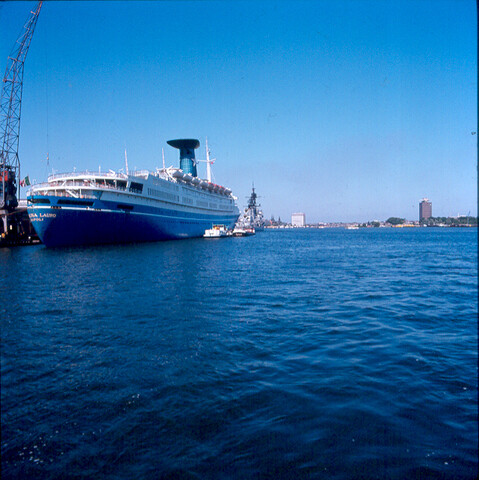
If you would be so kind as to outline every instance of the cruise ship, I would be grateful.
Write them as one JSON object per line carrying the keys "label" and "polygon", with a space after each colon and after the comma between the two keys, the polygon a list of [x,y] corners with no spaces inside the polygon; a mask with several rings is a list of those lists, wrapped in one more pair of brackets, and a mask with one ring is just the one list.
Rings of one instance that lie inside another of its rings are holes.
{"label": "cruise ship", "polygon": [[[179,139],[166,142],[171,146],[178,149],[180,154],[180,168],[164,167],[155,171],[137,171],[129,174],[126,162],[126,172],[92,172],[57,174],[50,175],[47,182],[33,185],[27,194],[28,212],[31,222],[41,241],[48,247],[74,246],[100,244],[144,242],[199,237],[215,225],[223,225],[227,228],[233,228],[240,213],[231,189],[212,183],[211,178],[205,179],[198,178],[195,151],[201,143],[195,139]],[[207,163],[209,158],[207,149]]]}

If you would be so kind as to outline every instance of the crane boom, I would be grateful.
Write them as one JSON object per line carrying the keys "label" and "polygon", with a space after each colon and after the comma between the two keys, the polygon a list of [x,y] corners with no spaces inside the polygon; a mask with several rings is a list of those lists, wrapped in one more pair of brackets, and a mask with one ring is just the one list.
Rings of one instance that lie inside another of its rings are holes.
{"label": "crane boom", "polygon": [[24,64],[32,38],[34,30],[43,1],[39,1],[35,10],[31,11],[29,18],[25,25],[22,35],[18,38],[11,54],[8,59],[6,70],[3,80],[0,112],[1,116],[0,131],[2,147],[0,153],[0,209],[13,210],[18,205],[16,179],[20,177],[20,163],[18,153],[21,108]]}

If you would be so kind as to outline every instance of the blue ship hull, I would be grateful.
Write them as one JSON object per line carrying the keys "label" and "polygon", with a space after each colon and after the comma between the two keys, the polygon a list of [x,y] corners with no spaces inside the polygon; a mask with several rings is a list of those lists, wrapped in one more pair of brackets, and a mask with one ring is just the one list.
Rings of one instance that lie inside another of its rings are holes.
{"label": "blue ship hull", "polygon": [[[36,203],[29,205],[28,212],[32,223],[41,241],[48,247],[74,246],[99,244],[122,243],[151,242],[165,240],[190,238],[203,236],[205,230],[216,224],[222,224],[229,228],[233,227],[239,215],[212,215],[186,212],[178,210],[157,208],[136,205],[132,206],[124,206],[132,209],[119,210],[117,205],[108,205],[108,202],[95,202],[95,208],[79,206],[60,207],[55,205],[59,197],[40,197],[33,198]],[[43,205],[42,202],[48,201],[51,205]]]}

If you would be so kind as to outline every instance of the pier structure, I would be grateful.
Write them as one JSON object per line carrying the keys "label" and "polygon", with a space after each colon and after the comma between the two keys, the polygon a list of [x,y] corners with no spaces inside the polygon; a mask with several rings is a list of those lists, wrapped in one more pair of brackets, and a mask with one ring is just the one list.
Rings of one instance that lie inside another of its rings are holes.
{"label": "pier structure", "polygon": [[16,208],[10,211],[4,209],[0,209],[0,214],[2,221],[0,224],[0,247],[7,247],[25,245],[30,245],[40,243],[38,236],[34,230],[31,222],[28,216],[27,211],[26,200],[21,200]]}

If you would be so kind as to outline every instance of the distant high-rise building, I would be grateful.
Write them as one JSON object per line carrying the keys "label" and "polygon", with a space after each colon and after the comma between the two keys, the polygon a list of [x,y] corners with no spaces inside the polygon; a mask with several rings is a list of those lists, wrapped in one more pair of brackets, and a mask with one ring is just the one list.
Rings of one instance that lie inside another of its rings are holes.
{"label": "distant high-rise building", "polygon": [[431,217],[432,215],[432,202],[431,202],[426,198],[424,198],[419,204],[419,220],[427,219]]}
{"label": "distant high-rise building", "polygon": [[292,216],[292,220],[291,222],[293,226],[304,227],[305,225],[305,214],[303,213],[293,213]]}

